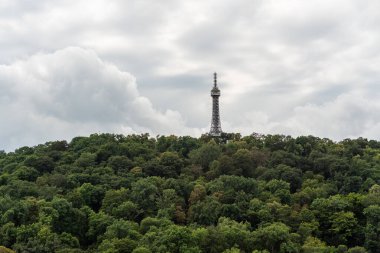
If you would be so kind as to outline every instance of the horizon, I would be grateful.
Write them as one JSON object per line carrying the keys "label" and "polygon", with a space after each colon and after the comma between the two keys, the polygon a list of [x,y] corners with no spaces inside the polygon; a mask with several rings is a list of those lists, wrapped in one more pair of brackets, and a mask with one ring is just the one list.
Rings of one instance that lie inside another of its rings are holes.
{"label": "horizon", "polygon": [[[5,150],[0,147],[0,152],[4,152],[8,154],[13,153],[20,149],[27,147],[28,148],[35,148],[41,145],[45,145],[50,143],[66,141],[69,145],[74,139],[79,138],[89,138],[94,135],[113,135],[117,136],[121,135],[126,138],[130,136],[136,135],[138,136],[147,135],[149,139],[153,139],[157,141],[161,137],[167,137],[174,136],[179,138],[182,137],[189,137],[197,139],[203,138],[207,136],[211,139],[219,139],[223,137],[218,137],[212,136],[208,133],[204,133],[200,136],[180,135],[171,134],[165,135],[152,135],[149,133],[130,133],[126,134],[106,132],[103,133],[99,132],[96,133],[91,133],[87,135],[74,136],[70,139],[64,139],[48,140],[42,143],[37,143],[34,145],[28,145],[17,147],[12,150]],[[268,134],[254,132],[250,134],[246,135],[242,135],[241,133],[229,132],[222,132],[222,134],[231,135],[229,134],[236,135],[240,135],[240,139],[247,137],[254,136],[266,137],[267,136],[274,136],[289,137],[293,139],[304,137],[313,137],[322,140],[326,140],[330,141],[335,144],[343,142],[347,140],[351,140],[353,141],[362,139],[368,141],[373,141],[380,142],[380,140],[373,139],[360,136],[356,138],[347,138],[339,140],[330,139],[330,138],[316,136],[310,135],[300,135],[296,136],[281,134],[280,133]]]}

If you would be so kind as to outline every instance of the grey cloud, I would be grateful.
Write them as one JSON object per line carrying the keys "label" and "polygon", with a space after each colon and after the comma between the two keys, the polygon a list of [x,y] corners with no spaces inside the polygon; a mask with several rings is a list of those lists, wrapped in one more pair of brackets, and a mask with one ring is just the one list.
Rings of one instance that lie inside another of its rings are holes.
{"label": "grey cloud", "polygon": [[1,112],[4,121],[0,126],[0,139],[4,148],[14,148],[13,141],[19,145],[34,144],[56,138],[72,137],[84,133],[89,134],[94,131],[106,131],[126,133],[134,131],[138,132],[165,133],[187,132],[196,133],[198,129],[190,129],[185,126],[185,122],[177,111],[171,110],[159,111],[155,109],[149,99],[139,94],[135,78],[129,73],[120,71],[115,65],[103,61],[92,51],[71,47],[49,54],[38,54],[27,59],[10,65],[0,65],[0,86],[2,93],[0,97]]}
{"label": "grey cloud", "polygon": [[234,131],[239,131],[245,134],[249,134],[253,132],[277,134],[276,133],[290,134],[295,136],[302,135],[311,135],[339,140],[346,138],[356,138],[362,136],[369,138],[379,138],[378,131],[380,128],[380,115],[377,113],[380,109],[380,102],[371,100],[365,94],[348,93],[340,95],[333,100],[324,103],[320,105],[308,104],[303,106],[295,107],[287,118],[283,119],[271,117],[263,111],[256,110],[256,112],[246,112],[242,114],[237,123],[232,125],[228,122],[225,122],[227,127]]}
{"label": "grey cloud", "polygon": [[[35,2],[6,0],[0,9],[0,62],[9,68],[0,75],[1,88],[0,101],[5,116],[15,119],[8,126],[9,136],[17,136],[17,128],[12,126],[29,122],[49,122],[63,133],[76,133],[72,126],[86,133],[99,130],[122,131],[148,130],[152,124],[161,135],[168,129],[176,134],[205,132],[209,123],[211,102],[209,91],[212,81],[211,75],[215,70],[220,74],[222,127],[225,131],[304,134],[316,134],[337,139],[353,136],[366,135],[376,138],[380,137],[376,132],[380,120],[371,112],[377,109],[380,58],[380,34],[379,1],[373,0],[359,2],[354,0],[291,0],[279,1],[273,0],[173,1],[111,1],[99,0],[90,2],[65,0]],[[69,54],[69,50],[59,50],[71,46],[92,49]],[[40,77],[38,67],[40,60],[51,76]],[[43,126],[35,124],[33,130],[36,136],[44,136]],[[138,94],[129,96],[128,86],[133,90],[133,83]],[[133,75],[127,75],[127,70],[139,79],[138,90]],[[66,57],[56,57],[59,52],[66,53]],[[57,61],[56,67],[45,63]],[[328,121],[332,123],[326,126],[319,123]],[[28,90],[27,97],[20,89]],[[34,56],[38,64],[32,64]],[[86,83],[97,83],[93,87]],[[88,103],[80,103],[84,98]],[[24,116],[23,111],[31,112]]]}
{"label": "grey cloud", "polygon": [[[380,115],[377,113],[380,109],[380,104],[378,101],[370,100],[364,94],[349,93],[339,95],[335,100],[327,102],[319,106],[313,105],[307,105],[300,107],[294,108],[294,115],[285,121],[285,126],[294,134],[298,132],[303,133],[309,132],[311,134],[319,136],[323,136],[335,139],[351,138],[360,136],[367,132],[374,132],[373,130],[378,128],[378,122],[380,122]],[[374,135],[369,136],[364,137],[378,138],[378,134]]]}

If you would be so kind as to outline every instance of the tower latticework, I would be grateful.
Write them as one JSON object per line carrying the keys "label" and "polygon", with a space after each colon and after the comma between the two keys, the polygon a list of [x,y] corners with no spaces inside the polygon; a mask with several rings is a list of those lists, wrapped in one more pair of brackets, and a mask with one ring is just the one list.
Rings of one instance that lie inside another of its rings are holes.
{"label": "tower latticework", "polygon": [[221,94],[219,89],[217,86],[217,73],[214,73],[214,86],[211,91],[212,103],[212,117],[211,126],[209,134],[212,136],[220,136],[222,132],[220,119],[219,106],[219,98]]}

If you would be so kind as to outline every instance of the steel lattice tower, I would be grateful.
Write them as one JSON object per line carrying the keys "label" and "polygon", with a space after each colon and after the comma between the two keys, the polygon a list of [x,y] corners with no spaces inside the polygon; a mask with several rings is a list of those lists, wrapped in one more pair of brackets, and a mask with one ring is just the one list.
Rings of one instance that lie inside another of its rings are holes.
{"label": "steel lattice tower", "polygon": [[211,96],[213,101],[212,106],[212,117],[211,126],[209,134],[212,136],[220,136],[222,132],[220,120],[219,107],[219,100],[220,94],[221,94],[219,89],[217,86],[217,73],[214,73],[214,86],[211,91]]}

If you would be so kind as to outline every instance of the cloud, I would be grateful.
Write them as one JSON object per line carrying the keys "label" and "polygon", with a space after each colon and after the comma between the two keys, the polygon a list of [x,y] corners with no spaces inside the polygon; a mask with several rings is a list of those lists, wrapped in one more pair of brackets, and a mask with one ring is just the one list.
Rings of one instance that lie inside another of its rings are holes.
{"label": "cloud", "polygon": [[[30,122],[54,122],[64,138],[78,132],[111,131],[153,130],[161,134],[169,129],[177,134],[189,134],[207,131],[210,119],[212,72],[218,72],[222,95],[220,99],[222,127],[225,131],[299,134],[314,134],[338,139],[361,135],[365,137],[380,138],[376,130],[379,120],[373,111],[378,110],[376,102],[379,96],[380,67],[380,17],[378,13],[380,2],[375,0],[360,2],[353,0],[283,0],[199,0],[191,1],[171,0],[157,3],[146,0],[116,1],[96,0],[92,1],[76,0],[39,1],[37,2],[4,0],[0,4],[0,60],[3,71],[0,81],[7,80],[7,87],[2,87],[0,100],[4,113],[11,111],[11,122],[2,123],[15,136],[21,133],[16,125],[16,118],[24,125],[26,116],[15,116],[17,110],[32,111]],[[40,64],[42,58],[49,62],[67,47],[86,48],[87,56],[81,58],[80,54],[61,57],[69,62],[60,65]],[[48,135],[43,126],[36,126],[33,131],[40,140]],[[26,142],[29,137],[25,135],[14,139],[14,147]],[[95,93],[92,85],[85,85],[86,79],[108,89],[97,88]],[[63,80],[82,83],[72,87],[62,84]],[[46,67],[51,77],[38,68],[39,64]],[[132,76],[127,71],[138,77],[138,87]],[[69,59],[81,66],[71,65]],[[131,85],[117,85],[124,82]],[[89,104],[80,103],[85,99]]]}
{"label": "cloud", "polygon": [[378,100],[374,100],[364,94],[352,93],[339,95],[335,100],[327,102],[319,106],[313,104],[297,107],[294,109],[293,116],[284,122],[284,128],[291,134],[297,134],[301,133],[330,138],[334,139],[355,138],[361,136],[369,138],[379,138],[378,132],[380,124],[380,116],[378,113],[380,110],[380,103]]}
{"label": "cloud", "polygon": [[70,138],[77,135],[88,134],[95,132],[116,132],[120,133],[147,132],[159,134],[182,133],[195,133],[199,130],[187,128],[182,117],[177,111],[167,110],[163,112],[156,110],[148,98],[140,95],[137,87],[136,78],[129,73],[121,71],[113,64],[102,61],[93,51],[75,47],[69,47],[50,54],[37,54],[25,60],[18,61],[10,65],[0,65],[0,87],[2,91],[0,95],[0,111],[3,118],[0,128],[0,137],[2,148],[11,149],[21,145],[31,145],[50,140],[57,139]]}
{"label": "cloud", "polygon": [[347,138],[353,138],[362,137],[378,139],[380,128],[380,102],[369,94],[355,93],[352,92],[339,95],[334,99],[321,104],[308,104],[294,108],[285,119],[273,118],[264,112],[246,112],[241,115],[239,121],[232,124],[225,122],[225,128],[237,132],[241,132],[245,134],[250,134],[254,132],[261,133],[280,134],[286,134],[295,136],[306,135],[312,135],[324,138],[329,138],[335,140],[341,140]]}

